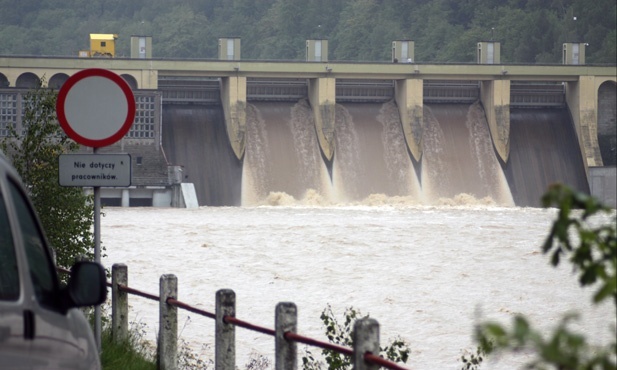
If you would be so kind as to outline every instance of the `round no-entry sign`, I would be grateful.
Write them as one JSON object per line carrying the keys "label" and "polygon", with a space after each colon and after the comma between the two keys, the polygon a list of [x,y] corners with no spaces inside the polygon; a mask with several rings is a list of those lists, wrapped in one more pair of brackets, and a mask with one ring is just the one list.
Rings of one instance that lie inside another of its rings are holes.
{"label": "round no-entry sign", "polygon": [[134,96],[129,86],[124,79],[111,71],[103,69],[86,69],[76,73],[66,80],[59,92],[56,107],[58,119],[62,128],[68,136],[80,144],[96,148],[110,145],[118,141],[129,131],[135,117],[135,101]]}

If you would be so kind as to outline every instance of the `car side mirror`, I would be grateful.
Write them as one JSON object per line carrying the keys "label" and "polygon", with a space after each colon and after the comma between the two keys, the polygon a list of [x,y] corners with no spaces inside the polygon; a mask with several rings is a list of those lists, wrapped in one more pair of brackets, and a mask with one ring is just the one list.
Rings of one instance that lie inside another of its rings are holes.
{"label": "car side mirror", "polygon": [[66,292],[70,301],[69,306],[74,307],[93,306],[101,304],[106,300],[107,294],[106,277],[104,267],[98,263],[89,261],[79,261],[71,269],[70,278],[66,288]]}

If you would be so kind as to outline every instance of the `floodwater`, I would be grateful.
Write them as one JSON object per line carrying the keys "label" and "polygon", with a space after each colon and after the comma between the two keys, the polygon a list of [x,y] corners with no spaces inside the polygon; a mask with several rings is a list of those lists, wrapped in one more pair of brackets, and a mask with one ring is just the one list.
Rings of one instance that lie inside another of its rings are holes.
{"label": "floodwater", "polygon": [[[310,206],[295,203],[272,206],[242,207],[202,207],[197,209],[147,208],[105,208],[101,229],[106,266],[121,262],[128,266],[130,286],[156,295],[161,274],[175,274],[178,278],[179,300],[214,313],[215,292],[226,287],[236,292],[238,319],[274,329],[274,308],[279,301],[294,301],[298,308],[298,333],[326,341],[319,315],[329,304],[340,321],[345,308],[352,307],[379,320],[382,346],[400,336],[410,345],[411,353],[407,366],[413,369],[461,369],[460,356],[475,349],[472,339],[474,323],[486,319],[509,323],[516,314],[526,314],[533,324],[544,329],[555,328],[564,312],[575,311],[582,315],[575,327],[596,343],[606,342],[614,336],[615,310],[611,304],[591,305],[591,290],[580,288],[568,264],[553,269],[541,251],[543,241],[556,214],[554,209],[507,207],[470,203],[454,206],[421,206],[398,203],[397,198],[372,197],[370,203],[352,205]],[[181,338],[204,358],[213,358],[214,320],[180,310],[179,329]],[[237,364],[242,370],[251,356],[261,355],[273,360],[274,338],[237,327]],[[158,323],[158,303],[131,295],[129,321],[145,325],[147,339],[155,343]],[[515,357],[505,356],[482,365],[483,369],[509,369],[521,367],[529,357],[524,353]],[[307,347],[298,345],[300,357]]]}
{"label": "floodwater", "polygon": [[[412,369],[461,369],[461,356],[475,353],[473,326],[484,319],[509,323],[516,314],[526,314],[535,326],[547,330],[557,325],[565,312],[578,311],[582,319],[575,326],[595,343],[605,343],[615,335],[615,308],[610,304],[591,306],[591,290],[580,288],[570,266],[551,267],[541,248],[557,210],[513,206],[538,204],[538,189],[547,189],[547,181],[572,183],[565,174],[583,178],[575,161],[564,159],[556,145],[527,150],[524,134],[512,148],[514,163],[507,164],[505,173],[494,152],[484,112],[479,104],[426,106],[422,162],[414,163],[408,151],[395,104],[336,104],[335,156],[327,167],[319,149],[310,107],[306,101],[293,102],[256,102],[248,105],[246,150],[242,161],[236,160],[223,135],[220,112],[207,113],[181,107],[167,113],[177,121],[167,127],[171,135],[165,147],[173,163],[185,166],[185,181],[195,183],[201,204],[224,206],[192,209],[152,208],[107,208],[102,219],[102,239],[107,255],[103,261],[109,269],[114,262],[128,265],[130,286],[156,295],[161,274],[175,274],[178,278],[179,300],[213,313],[216,290],[233,289],[236,294],[238,319],[273,329],[276,303],[293,301],[298,307],[298,333],[327,341],[319,314],[329,305],[341,321],[346,308],[353,308],[379,321],[382,347],[400,336],[412,349],[407,366]],[[204,359],[213,359],[214,320],[180,310],[179,330],[181,339]],[[240,328],[236,329],[236,363],[242,370],[250,359],[261,355],[273,361],[274,338]],[[156,342],[158,303],[131,296],[130,320],[146,328],[146,339]],[[482,365],[482,369],[510,369],[523,367],[530,354],[521,353],[516,356],[503,356]],[[545,116],[548,123],[568,124],[557,111],[526,113],[513,122],[518,126]],[[546,164],[557,172],[549,178],[540,168]],[[299,345],[300,358],[307,346]],[[580,153],[573,146],[563,150]]]}

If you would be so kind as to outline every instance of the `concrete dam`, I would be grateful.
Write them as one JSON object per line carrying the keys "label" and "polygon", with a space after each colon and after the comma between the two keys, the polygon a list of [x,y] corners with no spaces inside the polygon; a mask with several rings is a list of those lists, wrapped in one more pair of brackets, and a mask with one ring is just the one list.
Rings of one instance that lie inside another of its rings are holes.
{"label": "concrete dam", "polygon": [[[456,204],[472,202],[487,202],[504,205],[539,206],[541,197],[551,183],[561,182],[586,193],[590,191],[574,124],[562,97],[549,103],[513,104],[510,114],[510,155],[507,162],[502,161],[495,151],[483,107],[478,101],[475,85],[455,83],[440,88],[437,94],[425,93],[422,143],[423,155],[418,161],[409,153],[396,104],[383,86],[375,86],[362,94],[356,87],[348,97],[337,94],[334,155],[330,161],[321,153],[310,103],[299,94],[288,93],[276,96],[249,96],[246,123],[246,149],[241,160],[235,156],[226,132],[223,108],[214,102],[203,104],[162,104],[162,146],[168,161],[172,164],[182,166],[182,181],[194,184],[199,206],[229,206],[285,203],[292,200],[309,204],[403,202],[407,204]],[[560,90],[560,85],[553,85],[552,89]]]}
{"label": "concrete dam", "polygon": [[[172,207],[257,205],[262,204],[485,204],[537,206],[550,183],[562,183],[594,196],[615,207],[617,89],[614,65],[585,65],[583,43],[563,43],[563,65],[524,65],[499,63],[499,42],[477,42],[477,64],[445,64],[417,63],[411,54],[403,58],[401,52],[413,52],[413,41],[392,41],[392,62],[328,61],[326,40],[307,40],[307,61],[250,61],[240,59],[239,39],[220,39],[219,59],[189,60],[159,59],[132,49],[130,58],[99,58],[0,56],[0,138],[8,136],[11,126],[17,133],[24,128],[23,113],[28,91],[44,81],[43,87],[59,89],[72,73],[89,68],[105,68],[118,74],[130,85],[136,100],[136,117],[130,130],[120,142],[99,149],[101,153],[130,153],[132,169],[130,187],[103,187],[101,195],[103,205]],[[93,148],[81,147],[81,151],[90,152]]]}

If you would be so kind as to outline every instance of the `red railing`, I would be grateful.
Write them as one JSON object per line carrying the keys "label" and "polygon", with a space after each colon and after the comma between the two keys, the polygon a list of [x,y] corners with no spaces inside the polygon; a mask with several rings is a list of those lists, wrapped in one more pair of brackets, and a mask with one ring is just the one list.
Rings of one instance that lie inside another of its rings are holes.
{"label": "red railing", "polygon": [[[284,331],[283,336],[286,341],[300,343],[319,348],[336,352],[351,357],[354,355],[354,350],[350,348],[300,335],[291,331]],[[222,315],[222,321],[226,324],[232,325],[271,336],[276,336],[276,330],[256,325],[246,321],[241,320],[231,315]],[[384,368],[394,370],[409,370],[392,361],[383,358],[370,352],[363,353],[363,360],[369,365],[378,365]],[[216,314],[202,309],[197,308],[171,297],[167,297],[164,301],[167,305],[183,309],[193,313],[213,319],[216,319]],[[147,293],[120,283],[116,283],[118,291],[142,297],[154,301],[161,302],[161,297],[153,294]],[[57,269],[64,273],[69,273],[69,270],[62,268]],[[107,281],[107,285],[113,289],[114,284]],[[112,306],[116,303],[112,301]]]}

